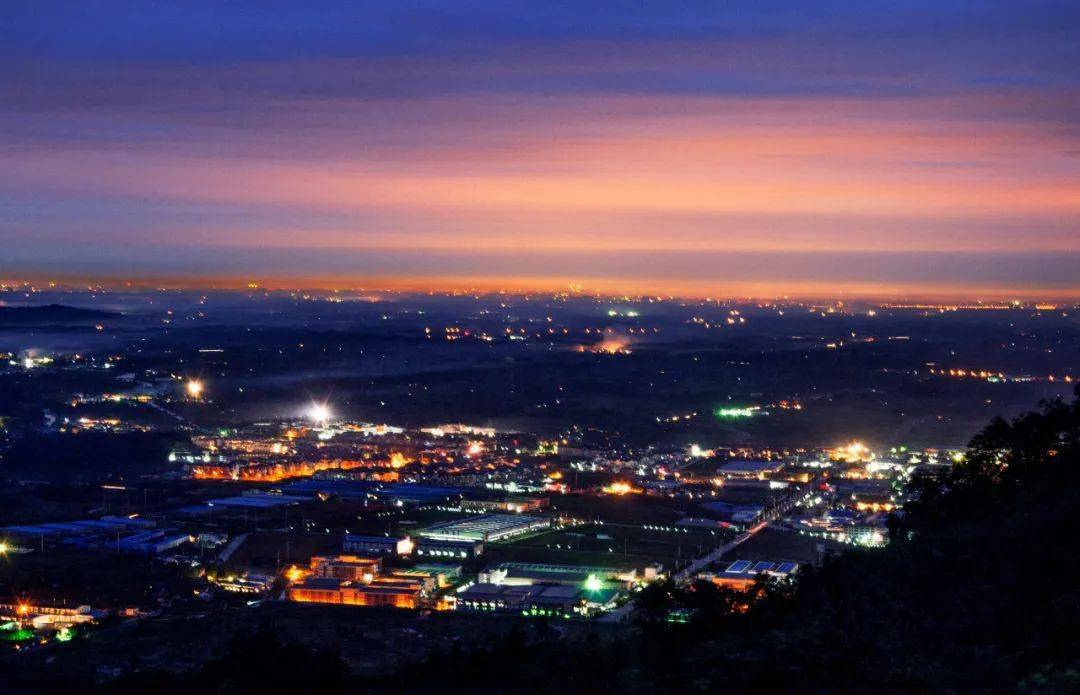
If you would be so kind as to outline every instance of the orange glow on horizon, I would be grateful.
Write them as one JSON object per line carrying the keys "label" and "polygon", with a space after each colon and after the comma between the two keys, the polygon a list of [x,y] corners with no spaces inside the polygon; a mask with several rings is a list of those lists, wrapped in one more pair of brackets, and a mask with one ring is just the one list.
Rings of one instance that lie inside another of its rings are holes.
{"label": "orange glow on horizon", "polygon": [[58,273],[47,276],[31,275],[10,275],[0,280],[8,284],[25,283],[77,288],[91,286],[123,289],[232,290],[264,291],[373,292],[443,294],[573,294],[598,297],[613,296],[727,300],[778,300],[809,301],[838,299],[937,302],[970,301],[1004,301],[1047,302],[1080,300],[1080,285],[1041,287],[940,282],[898,283],[790,281],[763,281],[717,282],[659,279],[588,279],[566,276],[538,277],[508,277],[498,276],[471,278],[455,276],[407,277],[400,276],[284,275],[253,280],[251,275],[220,276],[180,275],[145,277],[92,276]]}

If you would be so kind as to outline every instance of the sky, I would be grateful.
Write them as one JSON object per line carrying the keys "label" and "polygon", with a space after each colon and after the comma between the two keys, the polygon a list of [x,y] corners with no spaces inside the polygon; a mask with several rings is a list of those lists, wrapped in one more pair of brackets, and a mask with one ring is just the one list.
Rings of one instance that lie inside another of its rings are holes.
{"label": "sky", "polygon": [[7,0],[0,36],[0,279],[59,277],[320,286],[560,288],[572,283],[604,291],[720,295],[1080,297],[1080,4],[1073,1],[823,0],[452,2],[102,1],[90,3]]}

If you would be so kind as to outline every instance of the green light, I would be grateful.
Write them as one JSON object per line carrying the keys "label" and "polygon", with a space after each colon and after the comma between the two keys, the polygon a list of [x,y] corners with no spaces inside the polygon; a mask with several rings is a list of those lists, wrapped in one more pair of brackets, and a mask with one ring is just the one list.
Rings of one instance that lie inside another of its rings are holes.
{"label": "green light", "polygon": [[32,639],[35,635],[34,631],[25,628],[6,632],[1,639],[13,642],[20,642]]}
{"label": "green light", "polygon": [[745,418],[752,417],[758,409],[757,407],[728,407],[726,408],[720,408],[715,411],[715,416],[722,418]]}
{"label": "green light", "polygon": [[600,591],[603,587],[603,582],[600,578],[593,574],[590,574],[585,581],[584,585],[585,591],[592,592]]}
{"label": "green light", "polygon": [[74,632],[70,628],[64,627],[57,632],[56,639],[61,642],[66,642],[71,640],[74,636]]}

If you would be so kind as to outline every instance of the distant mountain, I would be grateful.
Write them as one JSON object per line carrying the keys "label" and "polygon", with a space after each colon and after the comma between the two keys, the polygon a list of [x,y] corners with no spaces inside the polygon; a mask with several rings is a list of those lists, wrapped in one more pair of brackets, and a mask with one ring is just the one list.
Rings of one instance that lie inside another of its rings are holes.
{"label": "distant mountain", "polygon": [[21,325],[66,322],[78,322],[99,320],[120,317],[119,313],[73,307],[57,304],[52,304],[41,306],[0,306],[0,324],[17,324]]}

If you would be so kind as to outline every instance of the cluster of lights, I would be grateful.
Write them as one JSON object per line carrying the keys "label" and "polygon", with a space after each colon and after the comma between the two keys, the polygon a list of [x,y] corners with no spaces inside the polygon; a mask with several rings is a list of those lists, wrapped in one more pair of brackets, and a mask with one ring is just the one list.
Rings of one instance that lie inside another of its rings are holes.
{"label": "cluster of lights", "polygon": [[964,378],[984,380],[993,383],[1012,381],[1017,382],[1042,381],[1055,382],[1060,380],[1066,383],[1072,383],[1074,379],[1071,375],[1058,376],[1051,374],[1044,376],[1009,376],[1002,372],[995,372],[983,370],[956,368],[928,368],[928,374],[935,376],[941,376],[957,378]]}
{"label": "cluster of lights", "polygon": [[639,492],[641,491],[633,487],[629,482],[618,481],[612,483],[609,485],[602,488],[602,493],[621,496]]}

